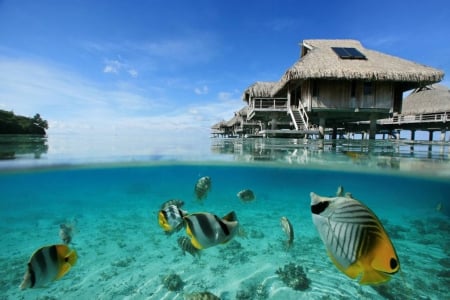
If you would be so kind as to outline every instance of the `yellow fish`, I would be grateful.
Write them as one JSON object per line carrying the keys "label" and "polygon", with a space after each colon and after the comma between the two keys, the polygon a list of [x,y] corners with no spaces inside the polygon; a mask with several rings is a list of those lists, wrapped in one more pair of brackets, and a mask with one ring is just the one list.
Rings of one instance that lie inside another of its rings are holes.
{"label": "yellow fish", "polygon": [[77,255],[75,250],[71,250],[68,246],[60,244],[62,245],[53,245],[40,248],[33,253],[28,263],[26,272],[23,281],[20,286],[20,289],[39,287],[45,286],[49,282],[59,279],[65,275],[77,261]]}
{"label": "yellow fish", "polygon": [[327,249],[329,256],[338,269],[353,279],[360,277],[360,284],[376,284],[385,282],[389,280],[391,275],[395,274],[400,268],[400,263],[392,243],[378,218],[370,209],[357,200],[350,197],[335,197],[331,198],[318,196],[316,193],[310,193],[311,203],[312,218],[321,238]]}

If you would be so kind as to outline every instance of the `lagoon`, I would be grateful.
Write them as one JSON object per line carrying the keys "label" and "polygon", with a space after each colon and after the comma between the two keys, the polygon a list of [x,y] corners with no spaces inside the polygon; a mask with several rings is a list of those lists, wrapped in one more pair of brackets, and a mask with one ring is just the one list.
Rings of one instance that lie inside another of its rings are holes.
{"label": "lagoon", "polygon": [[[208,291],[222,299],[443,299],[449,296],[449,285],[450,165],[449,144],[383,140],[370,141],[352,140],[326,141],[293,139],[219,139],[197,138],[169,141],[136,136],[73,137],[62,135],[40,139],[1,140],[1,150],[10,154],[0,161],[1,219],[0,235],[1,293],[5,299],[189,299],[197,292]],[[387,283],[374,286],[362,285],[346,276],[333,265],[311,219],[310,192],[326,196],[335,196],[338,186],[342,186],[379,216],[396,249],[402,269]],[[162,203],[170,199],[184,200],[183,209],[190,213],[209,212],[222,216],[233,210],[236,214],[243,232],[227,243],[202,250],[199,258],[183,253],[176,240],[187,235],[184,229],[171,235],[166,235],[158,224],[157,217]],[[62,243],[58,234],[61,224],[74,223],[75,229],[70,246],[78,252],[78,261],[64,277],[41,288],[18,290],[31,254],[42,246]],[[280,271],[292,264],[302,268],[309,283],[305,290],[296,290],[283,280]],[[211,178],[213,184],[205,200],[199,201],[195,198],[194,185],[203,175]],[[289,250],[285,248],[285,236],[279,221],[284,215],[291,221],[295,233],[294,244]],[[244,189],[251,189],[257,198],[250,202],[241,201],[235,194]],[[175,288],[168,284],[168,279],[178,278],[181,283]]]}

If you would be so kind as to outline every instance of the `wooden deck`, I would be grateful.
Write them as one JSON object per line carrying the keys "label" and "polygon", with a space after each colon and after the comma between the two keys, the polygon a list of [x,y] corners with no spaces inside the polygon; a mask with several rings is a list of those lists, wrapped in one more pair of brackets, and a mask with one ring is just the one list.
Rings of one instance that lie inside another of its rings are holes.
{"label": "wooden deck", "polygon": [[382,119],[377,121],[377,126],[386,127],[394,129],[419,130],[444,129],[448,129],[448,124],[446,123],[450,121],[450,112],[444,112],[442,113],[433,113],[410,115],[398,115],[388,119]]}

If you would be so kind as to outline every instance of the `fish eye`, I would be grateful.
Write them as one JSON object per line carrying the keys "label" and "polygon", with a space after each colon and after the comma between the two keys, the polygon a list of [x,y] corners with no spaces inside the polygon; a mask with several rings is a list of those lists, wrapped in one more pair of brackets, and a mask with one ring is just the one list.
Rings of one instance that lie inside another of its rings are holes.
{"label": "fish eye", "polygon": [[64,260],[66,262],[68,262],[69,261],[69,257],[65,257]]}
{"label": "fish eye", "polygon": [[320,202],[311,206],[311,212],[314,214],[319,214],[323,212],[328,206],[329,205],[329,201],[322,201],[324,202]]}
{"label": "fish eye", "polygon": [[396,269],[398,265],[398,263],[396,259],[395,258],[391,258],[390,261],[390,265],[391,269]]}

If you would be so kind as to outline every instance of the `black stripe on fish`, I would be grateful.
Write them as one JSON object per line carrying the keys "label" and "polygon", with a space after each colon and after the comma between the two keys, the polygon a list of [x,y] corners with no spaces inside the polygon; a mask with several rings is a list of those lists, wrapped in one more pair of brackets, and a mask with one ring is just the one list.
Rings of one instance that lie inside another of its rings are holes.
{"label": "black stripe on fish", "polygon": [[31,263],[28,263],[28,270],[30,277],[30,283],[31,281],[30,287],[33,288],[36,282],[36,278],[35,273],[32,267]]}
{"label": "black stripe on fish", "polygon": [[230,233],[228,228],[226,224],[220,219],[215,215],[214,216],[214,217],[219,224],[222,230],[227,237]]}
{"label": "black stripe on fish", "polygon": [[34,259],[37,263],[39,267],[40,270],[39,270],[41,274],[45,274],[47,270],[46,259],[44,254],[43,252],[47,249],[43,248],[45,249],[40,249],[35,255]]}
{"label": "black stripe on fish", "polygon": [[52,263],[53,262],[57,262],[58,258],[57,249],[55,245],[54,245],[49,248],[49,255]]}
{"label": "black stripe on fish", "polygon": [[160,211],[163,215],[165,220],[168,221],[168,216],[166,210],[162,210]]}
{"label": "black stripe on fish", "polygon": [[314,214],[319,214],[323,212],[328,206],[330,202],[328,201],[324,201],[317,203],[318,204],[311,205],[311,212]]}
{"label": "black stripe on fish", "polygon": [[215,234],[212,227],[209,219],[207,215],[201,214],[197,214],[196,217],[198,224],[205,237],[209,238],[213,237]]}

